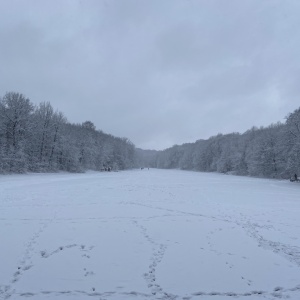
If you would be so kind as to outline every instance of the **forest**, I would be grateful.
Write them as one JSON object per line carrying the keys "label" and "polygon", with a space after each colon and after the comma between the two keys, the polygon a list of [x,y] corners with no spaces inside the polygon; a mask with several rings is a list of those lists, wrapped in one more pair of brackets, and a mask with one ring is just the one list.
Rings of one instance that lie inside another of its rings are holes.
{"label": "forest", "polygon": [[136,149],[130,139],[115,137],[96,129],[92,121],[86,121],[81,124],[71,124],[61,112],[55,111],[49,102],[42,102],[38,105],[33,105],[30,100],[20,93],[8,92],[0,100],[0,173],[47,172],[65,171],[72,172],[82,172],[86,170],[121,170],[139,167],[150,167],[166,169],[177,169],[251,176],[273,178],[288,178],[293,175],[300,173],[300,107],[287,116],[285,123],[272,124],[268,127],[252,128],[244,133],[219,134],[208,139],[171,147],[161,151]]}
{"label": "forest", "polygon": [[13,92],[7,92],[0,100],[0,173],[48,172],[64,171],[75,172],[82,172],[88,169],[93,170],[104,170],[102,169],[121,170],[131,168],[135,166],[135,147],[128,139],[115,137],[96,129],[94,125],[91,121],[86,121],[81,124],[71,124],[61,112],[55,111],[49,102],[43,102],[38,105],[33,105],[30,100],[22,94]]}
{"label": "forest", "polygon": [[265,127],[258,128],[254,127],[244,133],[219,134],[206,140],[199,140],[194,143],[188,143],[181,145],[177,145],[162,151],[139,151],[140,160],[152,167],[168,169],[175,169],[192,170],[206,172],[217,172],[229,174],[241,175],[272,178],[288,178],[300,173],[300,108],[287,116],[285,123],[278,123]]}

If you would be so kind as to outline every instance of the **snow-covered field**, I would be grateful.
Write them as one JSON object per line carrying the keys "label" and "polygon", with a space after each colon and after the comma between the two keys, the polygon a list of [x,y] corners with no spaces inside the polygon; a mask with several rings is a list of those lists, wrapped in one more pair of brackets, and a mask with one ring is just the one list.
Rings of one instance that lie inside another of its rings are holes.
{"label": "snow-covered field", "polygon": [[112,299],[116,300],[131,299],[271,299],[300,299],[300,184],[280,181],[191,172],[145,169],[124,172],[75,174],[37,174],[0,176],[0,299]]}

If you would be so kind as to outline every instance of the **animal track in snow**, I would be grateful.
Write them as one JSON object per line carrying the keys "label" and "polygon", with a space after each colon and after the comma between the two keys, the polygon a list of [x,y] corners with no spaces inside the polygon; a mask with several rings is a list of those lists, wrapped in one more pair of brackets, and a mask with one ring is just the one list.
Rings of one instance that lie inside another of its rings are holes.
{"label": "animal track in snow", "polygon": [[155,240],[150,237],[145,227],[141,225],[139,225],[137,221],[134,221],[134,223],[140,230],[142,234],[145,238],[153,247],[153,251],[148,270],[145,274],[144,272],[144,277],[147,283],[148,288],[149,288],[152,295],[156,297],[159,297],[159,299],[174,299],[177,297],[176,296],[166,292],[162,288],[157,281],[156,274],[156,269],[158,265],[161,261],[162,260],[166,250],[166,245],[156,242]]}
{"label": "animal track in snow", "polygon": [[261,226],[255,223],[247,222],[248,223],[244,224],[244,228],[249,235],[251,237],[258,241],[259,246],[265,249],[272,250],[273,252],[281,255],[291,262],[297,264],[295,265],[300,266],[300,248],[296,246],[294,246],[283,244],[279,242],[276,242],[265,239],[262,235],[260,235],[257,228],[268,228],[268,226]]}
{"label": "animal track in snow", "polygon": [[[86,252],[91,250],[95,247],[93,246],[87,247],[84,245],[80,244],[68,244],[70,245],[62,246],[61,246],[54,250],[50,252],[49,252],[45,250],[41,250],[40,253],[41,257],[44,258],[48,258],[53,255],[57,254],[68,249],[75,248],[79,249],[78,250]],[[90,258],[90,256],[86,253],[81,256],[83,257]]]}
{"label": "animal track in snow", "polygon": [[32,258],[35,247],[37,240],[47,227],[48,227],[49,223],[53,221],[53,219],[50,219],[39,228],[33,235],[27,243],[25,249],[24,254],[22,259],[18,265],[17,269],[15,270],[9,283],[9,284],[4,286],[4,288],[0,289],[0,295],[3,295],[3,299],[9,299],[15,292],[14,288],[13,287],[15,283],[19,281],[24,274],[26,272],[32,268],[33,267]]}

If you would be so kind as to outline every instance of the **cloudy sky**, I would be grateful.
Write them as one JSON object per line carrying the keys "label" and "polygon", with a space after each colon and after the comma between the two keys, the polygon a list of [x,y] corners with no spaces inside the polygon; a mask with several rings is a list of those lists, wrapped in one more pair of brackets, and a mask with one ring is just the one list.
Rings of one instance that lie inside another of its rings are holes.
{"label": "cloudy sky", "polygon": [[254,126],[266,126],[274,122],[283,121],[285,116],[300,106],[300,0],[105,0],[0,0],[0,97],[9,91],[24,93],[34,103],[49,101],[55,108],[64,113],[71,123],[81,123],[90,119],[100,130],[118,136],[127,137],[138,147],[146,149],[162,149],[173,145],[208,137],[219,133],[242,132]]}

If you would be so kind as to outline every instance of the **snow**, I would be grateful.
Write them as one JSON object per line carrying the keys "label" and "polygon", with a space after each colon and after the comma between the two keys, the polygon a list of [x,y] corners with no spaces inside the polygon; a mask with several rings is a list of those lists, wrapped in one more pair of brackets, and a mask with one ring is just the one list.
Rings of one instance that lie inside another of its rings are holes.
{"label": "snow", "polygon": [[211,299],[215,300],[234,299],[300,299],[300,184],[284,181],[171,170],[144,169],[120,172],[89,172],[85,174],[33,174],[0,176],[0,299],[111,299],[115,300],[136,299]]}

